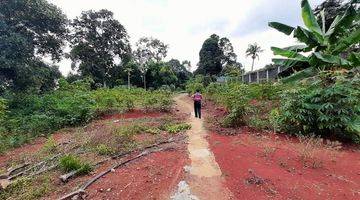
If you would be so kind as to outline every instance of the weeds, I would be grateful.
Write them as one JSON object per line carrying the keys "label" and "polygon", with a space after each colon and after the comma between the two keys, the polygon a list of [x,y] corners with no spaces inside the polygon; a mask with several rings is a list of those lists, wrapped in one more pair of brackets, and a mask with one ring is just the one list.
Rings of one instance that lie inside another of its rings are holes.
{"label": "weeds", "polygon": [[168,124],[170,125],[166,125],[163,127],[165,131],[170,132],[168,133],[174,134],[187,130],[191,129],[191,125],[187,124]]}
{"label": "weeds", "polygon": [[319,150],[323,145],[323,139],[320,138],[313,135],[309,136],[298,135],[300,145],[298,149],[300,155],[300,159],[304,166],[307,167],[317,168],[321,168],[323,164],[323,161],[318,157],[317,153]]}
{"label": "weeds", "polygon": [[35,200],[40,199],[45,196],[53,190],[52,181],[49,175],[45,175],[35,179],[25,178],[20,178],[16,180],[4,190],[0,193],[0,199],[12,199],[31,200]]}
{"label": "weeds", "polygon": [[86,174],[90,172],[91,172],[92,168],[90,164],[82,162],[79,158],[73,155],[69,154],[70,155],[66,155],[60,158],[59,165],[62,170],[63,171],[67,173],[72,171],[79,170],[78,174]]}
{"label": "weeds", "polygon": [[110,147],[105,144],[100,144],[96,146],[96,152],[100,155],[111,155],[115,153],[117,151],[114,148]]}
{"label": "weeds", "polygon": [[47,140],[42,148],[42,151],[46,153],[54,153],[58,151],[58,148],[56,140],[52,137],[54,136],[50,136]]}

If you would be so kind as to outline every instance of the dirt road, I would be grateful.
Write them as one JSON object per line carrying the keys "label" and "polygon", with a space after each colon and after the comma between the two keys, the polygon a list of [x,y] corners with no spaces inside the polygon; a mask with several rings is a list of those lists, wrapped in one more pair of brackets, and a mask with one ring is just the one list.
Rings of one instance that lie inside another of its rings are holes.
{"label": "dirt road", "polygon": [[191,165],[186,167],[188,172],[185,182],[189,184],[191,195],[195,197],[187,199],[202,199],[211,200],[232,199],[232,195],[230,191],[224,186],[224,181],[221,170],[216,162],[213,154],[209,148],[209,145],[206,139],[208,135],[204,128],[202,119],[195,118],[193,112],[193,104],[190,98],[186,94],[182,94],[175,97],[176,104],[180,112],[189,113],[188,123],[190,123],[192,127],[187,133],[189,139],[188,144],[188,151]]}

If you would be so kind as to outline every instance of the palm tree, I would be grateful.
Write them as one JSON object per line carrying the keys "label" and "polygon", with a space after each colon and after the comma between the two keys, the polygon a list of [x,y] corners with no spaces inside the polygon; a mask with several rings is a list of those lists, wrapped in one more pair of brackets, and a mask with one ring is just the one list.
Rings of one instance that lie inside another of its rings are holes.
{"label": "palm tree", "polygon": [[249,45],[247,50],[246,51],[246,57],[251,56],[252,60],[253,58],[252,64],[251,71],[253,71],[254,63],[255,59],[258,58],[259,60],[259,53],[263,52],[265,50],[262,50],[260,46],[256,43]]}

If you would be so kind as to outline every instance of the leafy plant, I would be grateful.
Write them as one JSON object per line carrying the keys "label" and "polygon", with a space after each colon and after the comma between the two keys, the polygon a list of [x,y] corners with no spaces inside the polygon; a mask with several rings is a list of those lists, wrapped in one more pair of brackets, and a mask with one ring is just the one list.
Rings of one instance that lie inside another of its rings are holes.
{"label": "leafy plant", "polygon": [[169,124],[164,126],[164,130],[172,134],[174,134],[187,130],[191,129],[191,125],[187,124]]}
{"label": "leafy plant", "polygon": [[360,85],[359,73],[355,71],[345,72],[347,71],[336,71],[332,72],[321,72],[317,78],[312,82],[303,84],[295,88],[288,90],[283,93],[280,105],[281,121],[282,128],[288,132],[293,133],[301,133],[306,134],[313,133],[318,135],[331,136],[338,136],[336,137],[351,139],[356,142],[360,141],[359,117],[360,115],[360,102],[359,104],[360,92],[358,89]]}
{"label": "leafy plant", "polygon": [[56,141],[53,136],[50,136],[45,143],[42,149],[45,152],[51,153],[55,153],[58,149],[57,148],[58,146]]}
{"label": "leafy plant", "polygon": [[104,144],[100,144],[96,146],[96,152],[100,155],[110,155],[115,153],[115,150],[111,147],[107,146],[109,145]]}
{"label": "leafy plant", "polygon": [[83,163],[79,158],[73,155],[69,154],[70,155],[66,155],[60,158],[60,168],[65,172],[70,172],[75,170],[79,170],[78,173],[79,174],[85,174],[89,173],[92,169],[91,165],[87,163]]}
{"label": "leafy plant", "polygon": [[[313,76],[317,73],[318,69],[331,69],[339,67],[349,69],[360,65],[360,54],[355,52],[347,53],[347,50],[360,42],[360,28],[350,32],[359,15],[355,7],[356,0],[352,0],[352,2],[346,11],[342,16],[337,16],[329,28],[326,29],[324,24],[321,28],[317,21],[308,1],[309,0],[301,0],[302,16],[306,28],[300,27],[293,27],[276,22],[270,22],[268,25],[287,35],[293,34],[294,37],[305,45],[297,45],[284,48],[271,47],[275,55],[283,56],[285,58],[277,59],[279,58],[273,59],[274,62],[285,67],[287,71],[298,71],[282,81],[289,82],[307,77]],[[325,16],[322,14],[322,21],[325,22]],[[301,52],[307,53],[310,55],[301,54]]]}

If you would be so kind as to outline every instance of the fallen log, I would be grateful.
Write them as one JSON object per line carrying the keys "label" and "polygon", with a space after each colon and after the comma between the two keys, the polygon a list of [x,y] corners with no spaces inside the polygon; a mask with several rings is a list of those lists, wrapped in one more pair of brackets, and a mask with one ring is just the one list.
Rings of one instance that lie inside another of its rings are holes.
{"label": "fallen log", "polygon": [[0,179],[8,179],[13,173],[17,171],[22,170],[31,164],[27,163],[24,163],[26,164],[22,164],[14,167],[9,167],[11,168],[7,169],[7,172],[3,174],[0,175]]}
{"label": "fallen log", "polygon": [[25,170],[13,175],[14,176],[9,176],[8,180],[12,180],[20,176],[27,174],[33,170],[47,163],[48,162],[53,160],[61,156],[62,154],[60,153],[55,155],[49,159],[39,162],[35,164],[31,167]]}
{"label": "fallen log", "polygon": [[59,200],[68,200],[77,195],[84,195],[86,189],[102,177],[118,168],[134,161],[145,156],[149,155],[149,154],[161,151],[167,151],[165,150],[175,149],[172,147],[168,147],[170,148],[160,148],[152,150],[146,150],[142,152],[136,156],[125,161],[118,163],[114,165],[110,168],[100,173],[86,182],[86,183],[77,190],[58,199]]}

